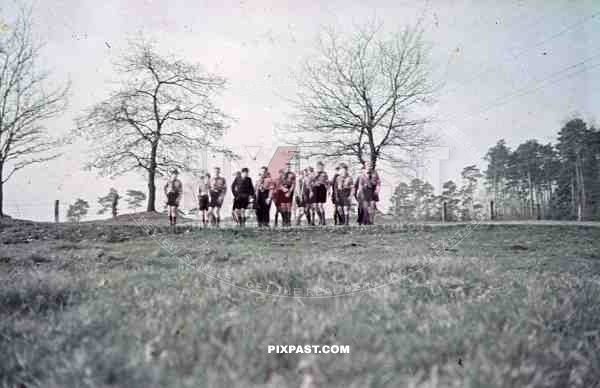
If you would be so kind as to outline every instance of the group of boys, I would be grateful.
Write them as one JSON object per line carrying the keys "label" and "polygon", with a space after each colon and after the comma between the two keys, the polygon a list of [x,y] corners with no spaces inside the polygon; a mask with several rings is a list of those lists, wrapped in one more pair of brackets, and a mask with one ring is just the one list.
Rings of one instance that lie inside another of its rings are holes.
{"label": "group of boys", "polygon": [[[375,170],[368,164],[363,165],[360,175],[355,179],[351,176],[345,163],[341,163],[335,168],[336,172],[330,181],[322,162],[318,162],[315,168],[308,167],[296,173],[292,172],[290,164],[278,171],[278,176],[272,176],[267,167],[262,167],[255,184],[249,176],[249,170],[244,168],[236,174],[231,186],[233,197],[232,219],[242,228],[246,223],[246,211],[252,207],[256,214],[257,226],[262,227],[269,227],[271,202],[275,204],[275,227],[281,215],[281,226],[288,227],[292,225],[292,203],[296,205],[295,223],[300,226],[303,215],[309,225],[326,224],[325,204],[329,195],[334,206],[334,221],[336,225],[348,225],[353,198],[357,201],[358,213],[357,223],[364,225],[372,224],[377,202],[379,198],[380,179]],[[201,177],[198,192],[198,203],[203,225],[212,224],[219,227],[221,219],[220,212],[226,192],[226,179],[220,175],[220,168],[215,167],[213,176],[207,173]],[[182,192],[182,185],[175,170],[171,170],[171,177],[164,188],[169,210],[170,225],[175,225],[177,209]]]}

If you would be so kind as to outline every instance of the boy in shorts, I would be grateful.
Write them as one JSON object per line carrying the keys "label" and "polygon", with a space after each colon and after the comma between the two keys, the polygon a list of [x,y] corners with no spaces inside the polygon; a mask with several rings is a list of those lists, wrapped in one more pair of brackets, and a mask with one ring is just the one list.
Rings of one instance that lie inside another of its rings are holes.
{"label": "boy in shorts", "polygon": [[221,225],[220,224],[220,212],[226,192],[226,182],[225,178],[220,175],[220,170],[219,166],[214,168],[214,173],[210,181],[210,204],[209,202],[211,223],[217,226]]}
{"label": "boy in shorts", "polygon": [[238,183],[234,201],[234,211],[240,227],[244,227],[246,220],[246,210],[251,200],[253,200],[255,195],[254,186],[250,177],[248,176],[249,172],[248,168],[243,168],[241,171],[241,178]]}
{"label": "boy in shorts", "polygon": [[291,212],[296,183],[296,178],[295,174],[291,171],[291,167],[289,163],[288,163],[281,178],[280,189],[280,211],[282,215],[282,226],[291,226]]}
{"label": "boy in shorts", "polygon": [[305,190],[305,176],[306,170],[299,170],[298,174],[298,178],[295,187],[295,191],[294,195],[296,207],[295,220],[296,218],[296,224],[298,227],[301,223],[302,214],[306,214],[306,198],[304,194]]}
{"label": "boy in shorts", "polygon": [[202,216],[202,220],[203,226],[206,226],[208,218],[208,214],[210,198],[209,199],[210,193],[210,174],[206,172],[201,178],[198,191],[198,197],[199,205],[198,209]]}
{"label": "boy in shorts", "polygon": [[263,166],[259,175],[255,190],[256,194],[255,208],[257,223],[259,227],[269,227],[270,208],[272,197],[272,182],[270,174],[267,167]]}
{"label": "boy in shorts", "polygon": [[169,219],[170,225],[174,227],[176,224],[177,211],[180,201],[183,188],[182,182],[178,178],[178,171],[175,169],[171,169],[171,176],[164,187],[164,192],[167,198],[167,203]]}
{"label": "boy in shorts", "polygon": [[320,225],[326,225],[325,216],[324,203],[326,203],[327,193],[330,182],[329,182],[327,174],[324,170],[324,165],[320,160],[317,164],[315,175],[313,180],[312,178],[312,187],[314,202],[313,208],[314,208],[318,216],[320,221]]}

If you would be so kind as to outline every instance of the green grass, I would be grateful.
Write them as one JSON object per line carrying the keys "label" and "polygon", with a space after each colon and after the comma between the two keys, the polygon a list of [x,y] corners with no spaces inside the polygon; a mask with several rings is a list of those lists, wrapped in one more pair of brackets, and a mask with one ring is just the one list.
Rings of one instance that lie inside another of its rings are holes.
{"label": "green grass", "polygon": [[[0,240],[0,386],[53,387],[297,387],[314,378],[317,387],[598,387],[600,377],[600,228],[548,226],[479,226],[456,247],[433,259],[434,245],[464,231],[464,226],[438,227],[409,231],[378,227],[361,230],[322,229],[270,231],[206,230],[167,236],[180,257],[189,254],[191,266],[207,265],[230,276],[235,288],[183,265],[134,226],[33,226],[35,234],[2,226]],[[393,284],[373,290],[327,298],[289,298],[246,291],[249,282],[291,289],[332,289],[386,277],[391,272],[411,274]],[[350,344],[350,354],[267,354],[267,345]]]}

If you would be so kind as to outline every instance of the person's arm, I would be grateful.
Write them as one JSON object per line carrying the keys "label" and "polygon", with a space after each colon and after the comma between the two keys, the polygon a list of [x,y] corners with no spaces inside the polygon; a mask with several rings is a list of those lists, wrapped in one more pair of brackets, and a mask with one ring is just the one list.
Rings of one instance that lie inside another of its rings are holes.
{"label": "person's arm", "polygon": [[234,180],[231,185],[231,191],[234,196],[235,196],[236,192],[236,187],[235,189],[236,184],[237,178],[235,179]]}
{"label": "person's arm", "polygon": [[292,174],[291,180],[291,184],[289,190],[287,194],[288,197],[290,197],[294,194],[296,186],[296,179],[295,174]]}
{"label": "person's arm", "polygon": [[251,195],[249,195],[253,198],[255,197],[256,191],[254,188],[254,185],[252,180],[249,176],[250,185]]}

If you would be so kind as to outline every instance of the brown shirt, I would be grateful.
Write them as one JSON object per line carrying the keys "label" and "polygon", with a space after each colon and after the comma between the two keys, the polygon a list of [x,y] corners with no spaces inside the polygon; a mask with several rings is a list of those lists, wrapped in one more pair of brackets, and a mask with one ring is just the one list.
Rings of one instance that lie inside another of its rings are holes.
{"label": "brown shirt", "polygon": [[210,190],[218,192],[222,192],[225,191],[226,187],[226,179],[220,176],[219,177],[215,177],[211,178]]}

